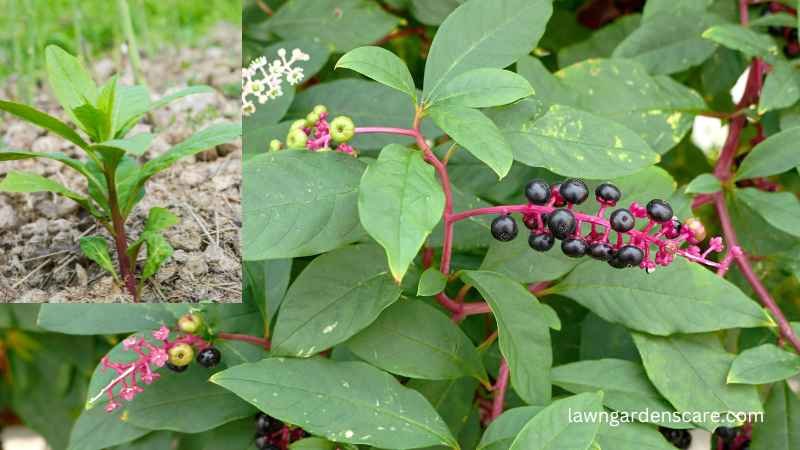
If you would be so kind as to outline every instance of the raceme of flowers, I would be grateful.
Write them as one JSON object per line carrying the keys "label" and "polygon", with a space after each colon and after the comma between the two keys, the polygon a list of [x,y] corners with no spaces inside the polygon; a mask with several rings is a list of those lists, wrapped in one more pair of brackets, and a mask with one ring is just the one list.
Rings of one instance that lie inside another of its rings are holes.
{"label": "raceme of flowers", "polygon": [[293,86],[301,82],[304,78],[304,68],[295,66],[296,63],[310,60],[310,56],[298,48],[292,50],[290,59],[287,60],[287,49],[281,48],[277,50],[278,58],[270,61],[264,55],[253,60],[250,65],[242,70],[242,113],[247,117],[256,111],[256,100],[260,105],[283,95],[283,89],[282,84],[284,79]]}

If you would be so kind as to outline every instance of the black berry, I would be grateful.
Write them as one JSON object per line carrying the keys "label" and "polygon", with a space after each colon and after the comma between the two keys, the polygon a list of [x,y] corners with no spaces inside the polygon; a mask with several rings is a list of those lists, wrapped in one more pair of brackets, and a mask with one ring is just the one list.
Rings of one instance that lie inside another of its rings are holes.
{"label": "black berry", "polygon": [[614,211],[611,215],[609,221],[612,229],[618,232],[625,232],[629,231],[634,228],[635,224],[635,219],[632,213],[628,209],[622,208]]}
{"label": "black berry", "polygon": [[177,366],[167,361],[166,365],[169,369],[175,372],[180,373],[185,371],[188,367],[188,365]]}
{"label": "black berry", "polygon": [[527,183],[525,190],[525,194],[528,200],[533,204],[542,205],[548,202],[551,196],[550,185],[545,181],[538,178]]}
{"label": "black berry", "polygon": [[739,428],[729,427],[718,427],[713,433],[724,442],[727,443],[731,443],[735,439],[739,432]]}
{"label": "black berry", "polygon": [[606,243],[599,242],[589,245],[588,253],[592,258],[603,261],[607,261],[611,260],[615,252],[613,248],[610,244]]}
{"label": "black berry", "polygon": [[491,232],[494,238],[500,241],[506,242],[512,240],[517,236],[518,230],[516,222],[513,218],[507,215],[499,216],[492,221],[491,228]]}
{"label": "black berry", "polygon": [[589,193],[587,185],[581,179],[569,179],[562,183],[559,189],[561,195],[568,203],[577,204],[583,203],[587,198]]}
{"label": "black berry", "polygon": [[659,199],[653,199],[648,203],[646,207],[649,218],[658,223],[663,223],[669,221],[673,218],[673,211],[669,203]]}
{"label": "black berry", "polygon": [[566,209],[556,209],[548,216],[548,227],[554,236],[558,239],[564,239],[571,235],[576,231],[577,225],[576,219],[572,212]]}
{"label": "black berry", "polygon": [[682,225],[679,219],[673,217],[670,224],[665,224],[665,231],[664,236],[669,239],[673,239],[678,237],[681,233]]}
{"label": "black berry", "polygon": [[567,256],[575,258],[579,258],[585,255],[587,250],[587,244],[583,239],[579,238],[569,238],[562,241],[561,246],[562,252]]}
{"label": "black berry", "polygon": [[595,190],[596,198],[598,202],[612,206],[616,205],[621,197],[621,193],[619,189],[614,185],[608,182],[604,182],[597,186]]}
{"label": "black berry", "polygon": [[259,434],[267,434],[275,432],[281,429],[284,425],[282,422],[260,411],[256,416],[256,429]]}
{"label": "black berry", "polygon": [[258,450],[280,450],[280,447],[271,443],[271,440],[269,436],[265,436],[261,435],[262,436],[256,436],[255,445]]}
{"label": "black berry", "polygon": [[216,366],[220,362],[221,358],[221,352],[214,347],[207,347],[199,352],[196,358],[197,363],[204,367],[208,368],[212,368]]}
{"label": "black berry", "polygon": [[632,245],[625,245],[619,249],[609,261],[609,265],[616,268],[634,267],[640,265],[644,257],[643,251],[639,248]]}
{"label": "black berry", "polygon": [[549,250],[553,247],[555,240],[554,236],[548,232],[542,232],[538,233],[532,233],[529,237],[528,242],[531,248],[537,251],[544,252]]}
{"label": "black berry", "polygon": [[676,447],[680,449],[688,449],[690,446],[692,441],[691,434],[686,430],[680,430],[672,429],[664,427],[659,427],[659,430],[666,439],[672,444]]}

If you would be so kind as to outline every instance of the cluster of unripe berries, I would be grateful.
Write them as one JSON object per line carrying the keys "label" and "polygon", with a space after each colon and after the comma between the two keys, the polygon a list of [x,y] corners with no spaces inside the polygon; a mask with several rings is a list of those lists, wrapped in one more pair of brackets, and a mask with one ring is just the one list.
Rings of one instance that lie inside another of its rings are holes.
{"label": "cluster of unripe berries", "polygon": [[256,424],[255,447],[259,450],[286,450],[292,442],[307,437],[309,434],[300,428],[289,426],[283,422],[260,411],[255,418]]}
{"label": "cluster of unripe berries", "polygon": [[[166,366],[173,371],[178,372],[184,372],[193,359],[204,368],[212,368],[218,365],[221,359],[221,352],[216,348],[212,346],[207,346],[199,350],[195,356],[195,348],[187,343],[179,343],[170,347],[167,352],[169,357]],[[193,314],[188,314],[181,317],[178,322],[178,329],[182,332],[191,335],[198,333],[202,328],[203,323],[200,316]]]}
{"label": "cluster of unripe berries", "polygon": [[[611,183],[601,183],[595,190],[595,198],[601,207],[595,216],[575,212],[573,207],[583,203],[589,198],[589,189],[581,179],[569,179],[561,183],[551,186],[544,180],[537,179],[529,182],[525,188],[525,195],[530,203],[522,212],[524,225],[531,231],[528,241],[531,248],[540,252],[549,251],[559,239],[561,250],[567,256],[577,258],[587,255],[595,259],[603,261],[616,268],[639,267],[651,270],[657,265],[669,265],[679,248],[680,238],[695,244],[705,238],[705,230],[700,222],[695,219],[689,219],[683,223],[673,216],[673,210],[668,202],[658,199],[651,200],[644,208],[634,202],[629,208],[615,208],[606,221],[604,214],[606,209],[615,207],[621,196],[621,191]],[[509,215],[505,214],[495,218],[491,225],[491,232],[494,238],[500,241],[512,241],[518,234],[517,222]],[[649,218],[648,225],[641,231],[635,230],[636,218]],[[647,261],[651,245],[659,246],[654,261]],[[582,224],[590,225],[591,229],[585,236],[580,233]],[[616,242],[611,242],[609,235],[611,231],[617,232]],[[648,234],[656,226],[660,226],[660,231],[653,235]],[[627,243],[622,239],[624,235],[630,236]]]}
{"label": "cluster of unripe berries", "polygon": [[269,150],[274,152],[284,148],[293,149],[306,149],[319,152],[333,150],[355,156],[357,151],[347,143],[355,136],[355,125],[351,118],[346,116],[338,116],[328,121],[329,114],[325,105],[318,105],[303,119],[299,119],[293,122],[287,135],[285,144],[276,138],[269,143]]}

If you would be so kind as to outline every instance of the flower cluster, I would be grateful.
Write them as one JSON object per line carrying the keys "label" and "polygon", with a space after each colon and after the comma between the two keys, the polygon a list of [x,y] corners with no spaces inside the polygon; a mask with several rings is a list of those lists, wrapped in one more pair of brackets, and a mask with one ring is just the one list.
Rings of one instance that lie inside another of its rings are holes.
{"label": "flower cluster", "polygon": [[279,59],[268,61],[266,57],[262,56],[252,61],[248,67],[243,69],[242,86],[242,113],[246,116],[253,114],[257,108],[251,96],[261,105],[270,100],[283,95],[282,85],[284,78],[291,85],[295,85],[304,79],[304,68],[293,66],[298,62],[310,60],[310,56],[297,48],[292,51],[290,59],[286,59],[287,53],[286,49],[282,48],[277,51]]}
{"label": "flower cluster", "polygon": [[[357,151],[347,142],[355,136],[355,125],[351,118],[344,116],[337,116],[328,122],[329,114],[325,105],[318,105],[303,119],[299,119],[293,122],[287,135],[285,147],[291,149],[306,149],[317,152],[334,150],[357,157]],[[275,139],[270,142],[269,151],[277,151],[284,148],[284,143],[279,140]]]}

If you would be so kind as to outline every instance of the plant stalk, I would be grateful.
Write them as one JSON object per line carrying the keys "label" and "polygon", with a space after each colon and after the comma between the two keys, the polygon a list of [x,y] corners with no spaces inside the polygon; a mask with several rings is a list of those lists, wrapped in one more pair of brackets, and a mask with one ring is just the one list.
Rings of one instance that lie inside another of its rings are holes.
{"label": "plant stalk", "polygon": [[127,252],[128,251],[127,238],[125,230],[125,220],[120,211],[114,170],[106,170],[106,176],[109,194],[109,205],[111,212],[114,233],[113,233],[121,274],[126,288],[128,292],[133,298],[135,303],[139,301],[139,291],[137,288],[136,278],[133,272],[131,261]]}

